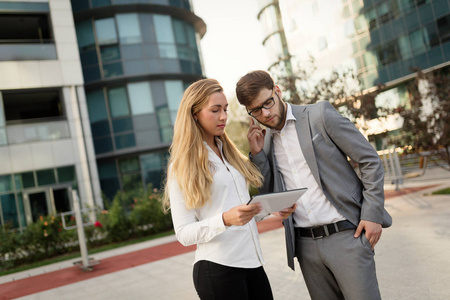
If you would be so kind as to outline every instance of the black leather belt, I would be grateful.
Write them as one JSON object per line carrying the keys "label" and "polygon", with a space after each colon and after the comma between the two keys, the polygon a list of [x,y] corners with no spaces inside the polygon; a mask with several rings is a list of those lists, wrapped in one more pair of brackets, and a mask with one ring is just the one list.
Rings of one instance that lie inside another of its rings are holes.
{"label": "black leather belt", "polygon": [[325,237],[335,233],[356,228],[357,227],[347,220],[339,221],[340,222],[330,224],[312,227],[305,228],[299,227],[294,227],[296,237],[308,237],[316,239]]}

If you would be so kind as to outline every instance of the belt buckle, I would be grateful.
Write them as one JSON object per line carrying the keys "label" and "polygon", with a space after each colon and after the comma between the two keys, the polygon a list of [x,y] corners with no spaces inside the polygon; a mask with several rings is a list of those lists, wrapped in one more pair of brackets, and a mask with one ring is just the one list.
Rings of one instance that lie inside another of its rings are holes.
{"label": "belt buckle", "polygon": [[323,238],[323,235],[317,236],[314,235],[314,229],[318,228],[320,227],[316,227],[314,228],[310,228],[311,234],[313,239],[319,239]]}

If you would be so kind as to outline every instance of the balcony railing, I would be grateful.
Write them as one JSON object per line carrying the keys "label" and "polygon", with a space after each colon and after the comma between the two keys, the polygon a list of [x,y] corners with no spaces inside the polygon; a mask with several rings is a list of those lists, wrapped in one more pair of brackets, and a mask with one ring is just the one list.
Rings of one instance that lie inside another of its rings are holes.
{"label": "balcony railing", "polygon": [[68,121],[64,120],[58,121],[43,122],[35,123],[31,123],[11,125],[6,125],[7,138],[8,144],[14,144],[48,140],[54,140],[58,139],[69,138],[70,136]]}
{"label": "balcony railing", "polygon": [[57,59],[57,55],[56,48],[55,44],[51,43],[42,44],[26,43],[12,43],[10,44],[0,43],[0,61],[12,61],[35,60],[53,60]]}

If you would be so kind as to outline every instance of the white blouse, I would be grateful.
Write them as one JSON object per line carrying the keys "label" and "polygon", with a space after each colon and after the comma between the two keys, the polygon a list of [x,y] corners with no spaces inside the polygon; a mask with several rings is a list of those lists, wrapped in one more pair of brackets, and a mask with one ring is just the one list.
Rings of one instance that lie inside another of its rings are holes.
{"label": "white blouse", "polygon": [[222,151],[222,141],[215,139],[224,160],[223,162],[208,145],[204,143],[209,152],[209,159],[213,176],[213,182],[211,188],[211,199],[203,207],[196,209],[186,209],[184,197],[175,178],[171,179],[168,186],[170,195],[171,211],[174,228],[178,241],[185,246],[197,244],[194,263],[201,260],[206,260],[231,267],[254,268],[264,265],[255,218],[243,226],[224,226],[222,214],[235,206],[248,202],[250,198],[245,177],[226,161]]}

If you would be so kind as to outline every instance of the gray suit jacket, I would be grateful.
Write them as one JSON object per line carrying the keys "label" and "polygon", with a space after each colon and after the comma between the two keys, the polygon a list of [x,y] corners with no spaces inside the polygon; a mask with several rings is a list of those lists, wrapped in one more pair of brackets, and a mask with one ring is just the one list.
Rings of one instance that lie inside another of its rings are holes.
{"label": "gray suit jacket", "polygon": [[[340,115],[329,102],[323,101],[312,105],[292,106],[293,115],[297,118],[296,125],[297,133],[302,152],[313,175],[326,197],[337,210],[352,223],[357,226],[362,219],[382,224],[383,227],[389,227],[392,223],[392,218],[384,208],[384,170],[380,158],[372,146],[348,119]],[[273,150],[273,141],[271,136],[267,133],[263,150],[251,159],[259,167],[265,179],[264,184],[260,191],[262,193],[276,192],[285,190],[282,174],[278,169]],[[295,240],[292,215],[284,222],[286,237],[286,246],[289,266],[294,270]],[[348,161],[347,157],[358,163],[360,171],[360,178],[356,173]]]}

